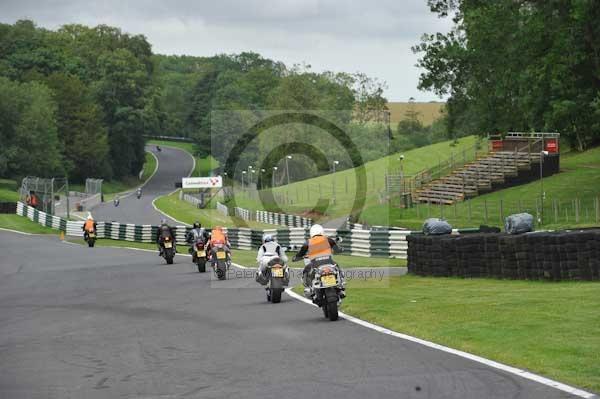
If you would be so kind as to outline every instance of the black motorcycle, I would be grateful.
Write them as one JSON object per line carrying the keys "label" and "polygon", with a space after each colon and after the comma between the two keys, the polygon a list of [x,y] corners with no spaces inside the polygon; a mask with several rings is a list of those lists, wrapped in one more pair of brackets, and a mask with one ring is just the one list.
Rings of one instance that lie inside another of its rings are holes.
{"label": "black motorcycle", "polygon": [[162,242],[162,257],[166,260],[167,264],[173,264],[173,262],[175,254],[174,242],[172,241],[171,237],[166,237]]}

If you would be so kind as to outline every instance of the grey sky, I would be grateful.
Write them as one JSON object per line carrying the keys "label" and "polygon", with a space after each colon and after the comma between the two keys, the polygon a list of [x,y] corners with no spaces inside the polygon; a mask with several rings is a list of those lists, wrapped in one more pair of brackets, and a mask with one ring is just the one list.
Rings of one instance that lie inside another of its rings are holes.
{"label": "grey sky", "polygon": [[449,30],[449,19],[440,19],[429,11],[425,0],[379,0],[375,1],[307,0],[216,0],[212,1],[192,0],[165,1],[121,0],[98,0],[93,2],[74,0],[0,0],[0,22],[12,23],[19,19],[31,19],[41,26],[53,29],[68,23],[79,23],[89,25],[106,24],[119,27],[126,32],[146,35],[156,53],[208,56],[220,53],[235,53],[243,51],[255,51],[266,57],[281,61],[290,66],[296,63],[310,64],[317,71],[327,70],[352,72],[361,71],[385,81],[389,86],[386,95],[391,101],[405,101],[411,96],[420,101],[439,100],[434,94],[417,90],[419,70],[415,66],[418,57],[411,52],[410,47],[418,43],[422,34]]}

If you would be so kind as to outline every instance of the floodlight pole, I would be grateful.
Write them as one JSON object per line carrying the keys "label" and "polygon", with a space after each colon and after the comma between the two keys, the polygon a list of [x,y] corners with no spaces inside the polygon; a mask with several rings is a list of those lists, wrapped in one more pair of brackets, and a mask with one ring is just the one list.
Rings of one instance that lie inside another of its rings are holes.
{"label": "floodlight pole", "polygon": [[292,157],[291,155],[287,155],[286,158],[286,165],[287,183],[289,186],[290,182],[289,167],[288,160],[291,159],[292,159]]}

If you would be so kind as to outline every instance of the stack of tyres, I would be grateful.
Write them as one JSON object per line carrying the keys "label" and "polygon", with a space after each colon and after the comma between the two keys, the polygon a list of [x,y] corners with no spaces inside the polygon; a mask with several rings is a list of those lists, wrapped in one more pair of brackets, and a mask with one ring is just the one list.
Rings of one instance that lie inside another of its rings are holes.
{"label": "stack of tyres", "polygon": [[406,237],[407,243],[407,263],[408,273],[413,274],[417,274],[418,260],[418,252],[417,248],[420,244],[417,235],[409,235]]}
{"label": "stack of tyres", "polygon": [[590,272],[592,280],[596,280],[600,279],[600,230],[595,230],[597,231],[593,231],[593,237],[587,242],[587,246],[590,256]]}
{"label": "stack of tyres", "polygon": [[450,236],[444,236],[439,238],[440,242],[441,242],[442,254],[444,260],[446,271],[447,276],[458,276],[457,256],[456,247],[455,243],[456,237]]}
{"label": "stack of tyres", "polygon": [[517,279],[528,279],[530,276],[530,267],[529,250],[527,240],[528,236],[524,235],[518,238],[515,243],[515,256],[517,263]]}
{"label": "stack of tyres", "polygon": [[448,276],[448,271],[446,267],[446,263],[442,249],[442,243],[439,237],[427,237],[430,242],[430,261],[431,275],[438,277]]}
{"label": "stack of tyres", "polygon": [[510,235],[502,235],[499,240],[499,245],[502,263],[501,267],[502,269],[502,274],[503,278],[512,279],[516,279],[518,275],[517,272],[516,244],[516,242],[521,237]]}
{"label": "stack of tyres", "polygon": [[499,234],[485,234],[483,237],[484,243],[485,261],[487,268],[487,276],[497,278],[502,278],[502,265],[500,252],[499,245]]}

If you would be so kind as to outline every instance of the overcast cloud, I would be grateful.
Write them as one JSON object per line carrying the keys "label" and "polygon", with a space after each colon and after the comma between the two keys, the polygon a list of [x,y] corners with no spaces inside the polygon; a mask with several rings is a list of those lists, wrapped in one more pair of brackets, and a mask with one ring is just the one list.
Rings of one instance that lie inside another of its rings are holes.
{"label": "overcast cloud", "polygon": [[405,101],[411,96],[420,101],[440,100],[434,94],[417,90],[419,70],[415,66],[417,58],[409,48],[418,43],[422,33],[445,32],[451,27],[449,19],[440,19],[429,11],[425,0],[330,1],[322,0],[220,0],[211,1],[193,0],[166,1],[120,0],[100,0],[92,2],[73,0],[36,1],[32,0],[0,0],[0,22],[13,23],[19,19],[32,19],[40,26],[53,29],[67,23],[79,23],[92,26],[106,24],[119,27],[126,32],[145,35],[157,53],[208,56],[221,53],[238,53],[242,51],[254,51],[290,66],[301,63],[310,64],[315,71],[327,70],[352,72],[361,71],[385,81],[389,86],[386,95],[391,101]]}

